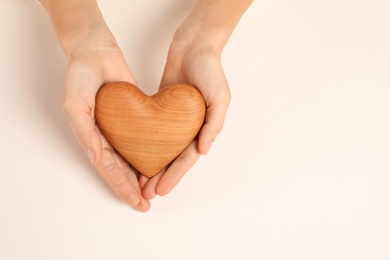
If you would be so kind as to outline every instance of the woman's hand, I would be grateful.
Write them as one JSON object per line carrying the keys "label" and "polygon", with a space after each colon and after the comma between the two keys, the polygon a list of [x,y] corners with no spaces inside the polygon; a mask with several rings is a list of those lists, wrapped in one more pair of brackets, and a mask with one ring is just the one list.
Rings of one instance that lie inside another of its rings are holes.
{"label": "woman's hand", "polygon": [[230,91],[221,64],[219,53],[209,49],[198,48],[194,46],[178,47],[172,46],[169,53],[168,59],[162,79],[160,88],[175,83],[186,83],[195,86],[201,93],[205,100],[207,108],[205,122],[199,134],[197,139],[192,142],[187,149],[180,154],[168,168],[151,179],[147,180],[142,176],[140,180],[144,189],[143,193],[146,198],[151,199],[157,194],[161,195],[165,195],[171,191],[178,183],[184,175],[193,165],[202,154],[207,154],[213,142],[222,129],[224,121],[230,100]]}
{"label": "woman's hand", "polygon": [[58,38],[68,59],[68,64],[63,99],[63,109],[77,138],[85,150],[94,166],[109,185],[118,195],[122,199],[130,205],[141,211],[147,211],[150,207],[150,202],[143,198],[138,180],[139,174],[119,155],[102,134],[96,124],[94,115],[95,103],[95,97],[100,87],[106,83],[116,81],[127,81],[135,84],[135,80],[114,37],[106,24],[95,0],[40,0],[51,19]]}
{"label": "woman's hand", "polygon": [[222,129],[230,100],[230,91],[221,63],[221,54],[224,47],[241,16],[251,4],[252,0],[198,0],[190,14],[176,31],[168,53],[167,61],[161,82],[160,88],[175,83],[185,83],[195,86],[202,94],[205,100],[207,109],[205,123],[201,129],[197,139],[192,142],[168,167],[151,179],[141,176],[140,183],[145,198],[150,199],[157,195],[166,195],[176,186],[184,175],[194,164],[201,155],[208,152],[213,142]]}
{"label": "woman's hand", "polygon": [[70,53],[63,98],[63,108],[75,135],[85,150],[96,169],[118,196],[130,205],[141,211],[147,211],[150,206],[149,201],[143,198],[138,181],[139,174],[119,155],[102,134],[96,124],[94,116],[95,100],[96,93],[104,83],[116,81],[126,81],[136,84],[133,76],[125,61],[121,51],[114,41],[101,38],[89,39],[79,44]]}

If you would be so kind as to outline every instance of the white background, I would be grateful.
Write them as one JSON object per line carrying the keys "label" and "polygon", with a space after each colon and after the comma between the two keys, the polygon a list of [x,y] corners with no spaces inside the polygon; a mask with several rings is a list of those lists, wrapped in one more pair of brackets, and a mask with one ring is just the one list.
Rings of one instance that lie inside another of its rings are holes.
{"label": "white background", "polygon": [[[75,139],[62,112],[60,103],[66,60],[57,42],[48,18],[42,7],[31,0],[1,0],[0,5],[0,135],[0,260],[85,259],[311,259],[390,259],[390,7],[389,0],[334,0],[320,1],[298,0],[257,0],[245,14],[224,51],[223,63],[232,91],[232,100],[224,129],[207,156],[202,157],[169,196],[154,199],[149,213],[139,213],[122,203],[99,177]],[[157,89],[172,34],[195,2],[179,0],[153,1],[99,0],[101,9],[142,89],[151,95]]]}

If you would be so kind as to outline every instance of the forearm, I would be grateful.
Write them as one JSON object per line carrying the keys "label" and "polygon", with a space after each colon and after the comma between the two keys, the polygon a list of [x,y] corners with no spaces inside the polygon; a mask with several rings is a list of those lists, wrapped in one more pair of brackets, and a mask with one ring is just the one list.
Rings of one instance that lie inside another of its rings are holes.
{"label": "forearm", "polygon": [[46,10],[51,20],[58,38],[67,56],[69,56],[73,49],[79,44],[87,39],[93,39],[97,41],[104,38],[104,40],[115,41],[113,36],[107,26],[97,4],[96,0],[40,0]]}
{"label": "forearm", "polygon": [[216,51],[221,52],[233,32],[241,17],[245,12],[253,1],[254,0],[198,0],[192,11],[184,22],[175,33],[174,42],[185,45],[194,43],[204,45],[215,49]]}

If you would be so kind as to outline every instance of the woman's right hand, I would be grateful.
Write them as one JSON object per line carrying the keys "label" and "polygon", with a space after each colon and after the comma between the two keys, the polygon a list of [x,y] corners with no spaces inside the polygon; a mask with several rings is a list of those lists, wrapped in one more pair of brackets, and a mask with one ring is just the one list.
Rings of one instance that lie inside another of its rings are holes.
{"label": "woman's right hand", "polygon": [[115,39],[104,20],[96,0],[40,0],[51,19],[54,29],[68,59],[68,64],[63,97],[63,108],[75,135],[88,155],[91,161],[99,173],[120,198],[140,211],[147,211],[150,207],[150,202],[143,198],[138,179],[139,175],[114,149],[103,135],[96,124],[94,115],[95,103],[95,97],[99,89],[103,84],[115,81],[127,81],[135,84],[135,80]]}
{"label": "woman's right hand", "polygon": [[138,181],[139,175],[129,164],[109,143],[103,135],[96,124],[94,115],[95,103],[95,97],[100,87],[106,83],[116,81],[125,81],[136,84],[135,80],[124,58],[120,49],[113,38],[109,37],[95,37],[81,42],[68,53],[68,65],[63,97],[63,109],[67,117],[75,135],[89,157],[92,163],[103,178],[122,200],[123,200],[140,211],[147,211],[150,207],[150,202],[143,198],[140,186]]}

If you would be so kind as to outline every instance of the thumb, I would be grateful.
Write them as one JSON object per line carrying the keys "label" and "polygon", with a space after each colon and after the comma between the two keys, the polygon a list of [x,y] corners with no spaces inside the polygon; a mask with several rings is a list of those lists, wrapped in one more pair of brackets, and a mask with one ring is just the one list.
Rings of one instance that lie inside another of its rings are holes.
{"label": "thumb", "polygon": [[199,141],[198,146],[199,152],[203,154],[207,154],[210,149],[212,144],[222,130],[226,115],[230,101],[230,90],[227,86],[220,88],[209,95],[205,97],[206,105],[207,106],[205,122],[199,134]]}
{"label": "thumb", "polygon": [[100,160],[102,156],[102,141],[99,134],[96,129],[95,123],[93,117],[93,113],[86,104],[78,104],[73,101],[68,99],[64,99],[63,104],[63,110],[67,117],[73,131],[80,144],[81,144],[88,156],[92,164],[97,164]]}

